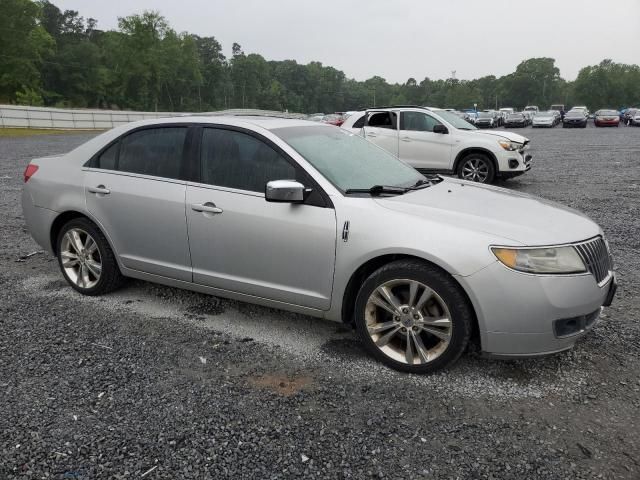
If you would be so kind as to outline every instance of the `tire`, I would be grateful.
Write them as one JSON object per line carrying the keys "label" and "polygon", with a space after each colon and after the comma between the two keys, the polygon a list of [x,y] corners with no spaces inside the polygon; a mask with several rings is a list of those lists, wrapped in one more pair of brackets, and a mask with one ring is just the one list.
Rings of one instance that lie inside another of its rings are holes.
{"label": "tire", "polygon": [[[463,158],[459,163],[457,167],[457,174],[459,178],[467,180],[490,184],[495,180],[495,168],[491,159],[484,154],[476,153],[471,153]],[[477,179],[472,178],[468,175],[470,170],[465,166],[469,166],[471,170],[476,169],[479,176],[486,171],[486,174],[481,176],[481,178]],[[479,165],[484,165],[484,168]]]}
{"label": "tire", "polygon": [[[450,367],[462,354],[468,345],[474,319],[474,313],[459,285],[447,274],[433,265],[414,260],[400,260],[388,264],[375,271],[365,280],[357,296],[355,310],[355,324],[357,333],[366,351],[382,363],[399,371],[424,374],[432,373]],[[387,298],[395,301],[398,308],[393,307]],[[410,299],[412,288],[415,293]]]}
{"label": "tire", "polygon": [[124,281],[113,252],[105,236],[95,224],[86,218],[76,218],[66,223],[60,231],[56,242],[58,263],[63,275],[72,288],[85,295],[95,296],[110,292],[121,286]]}

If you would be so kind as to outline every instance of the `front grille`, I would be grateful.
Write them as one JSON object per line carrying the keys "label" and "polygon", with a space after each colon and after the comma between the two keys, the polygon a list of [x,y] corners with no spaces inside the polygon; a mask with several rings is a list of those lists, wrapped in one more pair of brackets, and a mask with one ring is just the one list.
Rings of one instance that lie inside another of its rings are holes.
{"label": "front grille", "polygon": [[593,274],[597,282],[600,283],[607,278],[612,268],[611,258],[604,240],[601,236],[574,246],[586,266],[588,271]]}

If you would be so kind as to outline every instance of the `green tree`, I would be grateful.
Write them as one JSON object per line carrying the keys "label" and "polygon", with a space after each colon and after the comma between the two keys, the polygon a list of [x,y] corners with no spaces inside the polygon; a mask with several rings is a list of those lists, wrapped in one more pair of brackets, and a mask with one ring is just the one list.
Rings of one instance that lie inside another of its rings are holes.
{"label": "green tree", "polygon": [[0,101],[12,102],[17,99],[18,92],[22,92],[22,102],[28,97],[37,102],[41,102],[41,71],[43,63],[52,50],[54,44],[54,40],[39,23],[41,9],[38,4],[28,0],[0,0]]}

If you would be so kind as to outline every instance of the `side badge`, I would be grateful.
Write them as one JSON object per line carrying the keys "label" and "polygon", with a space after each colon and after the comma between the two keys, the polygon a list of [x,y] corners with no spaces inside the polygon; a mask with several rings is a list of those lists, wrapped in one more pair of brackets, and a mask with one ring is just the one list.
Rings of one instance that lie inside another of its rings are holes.
{"label": "side badge", "polygon": [[345,220],[342,232],[342,240],[345,242],[347,242],[349,237],[349,232],[350,222]]}

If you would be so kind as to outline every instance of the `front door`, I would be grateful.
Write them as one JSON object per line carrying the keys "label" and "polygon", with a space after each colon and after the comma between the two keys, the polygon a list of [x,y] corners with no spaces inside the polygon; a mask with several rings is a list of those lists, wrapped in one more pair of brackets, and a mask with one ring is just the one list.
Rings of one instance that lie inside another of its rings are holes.
{"label": "front door", "polygon": [[200,182],[188,185],[186,195],[188,227],[194,282],[208,286],[316,309],[327,310],[330,306],[336,247],[336,221],[334,209],[317,201],[319,192],[313,192],[306,204],[273,203],[265,201],[265,184],[271,180],[295,179],[309,187],[311,182],[306,173],[282,152],[262,138],[236,129],[202,128],[200,155]]}
{"label": "front door", "polygon": [[188,127],[162,127],[135,131],[113,144],[98,157],[90,170],[85,172],[85,195],[88,210],[106,231],[123,265],[131,269],[191,282],[191,267],[185,215],[185,202],[186,182],[182,180],[184,148]]}
{"label": "front door", "polygon": [[426,113],[413,111],[406,111],[401,113],[399,151],[399,158],[405,161],[415,168],[433,170],[446,170],[451,168],[451,157],[452,143],[451,134],[433,133],[434,126],[441,123],[432,116]]}

